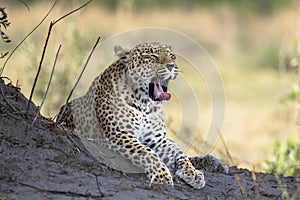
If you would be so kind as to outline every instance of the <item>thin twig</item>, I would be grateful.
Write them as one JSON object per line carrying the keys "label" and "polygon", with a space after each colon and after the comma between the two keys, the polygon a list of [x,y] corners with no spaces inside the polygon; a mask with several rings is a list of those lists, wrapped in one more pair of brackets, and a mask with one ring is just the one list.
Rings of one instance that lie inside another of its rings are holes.
{"label": "thin twig", "polygon": [[58,49],[56,55],[52,69],[48,84],[44,95],[38,110],[34,119],[32,123],[32,125],[34,124],[43,105],[48,93],[51,83],[52,79],[56,64],[60,50],[62,45],[60,44]]}
{"label": "thin twig", "polygon": [[222,142],[225,149],[226,154],[228,158],[229,163],[231,166],[234,165],[233,159],[231,153],[230,154],[229,149],[227,145],[223,136],[221,135],[223,134],[219,134],[220,136],[221,142]]}
{"label": "thin twig", "polygon": [[6,98],[1,88],[0,89],[0,93],[4,100],[14,112],[18,112],[17,111],[9,102]]}
{"label": "thin twig", "polygon": [[42,55],[37,72],[36,76],[35,77],[34,81],[30,95],[30,97],[27,106],[26,112],[28,112],[30,103],[31,103],[37,81],[42,67],[42,62],[43,64],[44,57],[48,44],[49,39],[51,34],[51,31],[54,25],[66,17],[82,8],[92,1],[92,0],[89,1],[89,2],[80,7],[75,9],[68,13],[56,20],[50,23],[47,36],[46,39],[42,54]]}
{"label": "thin twig", "polygon": [[53,24],[56,24],[57,23],[64,18],[68,16],[81,9],[87,5],[91,2],[93,1],[91,0],[81,6],[75,9],[61,17],[53,22]]}
{"label": "thin twig", "polygon": [[50,22],[50,23],[49,27],[48,32],[44,46],[41,58],[38,68],[37,73],[35,77],[33,85],[31,91],[29,100],[27,106],[26,112],[28,112],[31,101],[32,103],[32,98],[35,88],[37,82],[42,66],[42,65],[44,58],[45,54],[48,44],[49,38],[51,34],[51,31],[53,26],[53,22]]}
{"label": "thin twig", "polygon": [[18,44],[12,51],[7,58],[4,63],[1,69],[0,70],[0,76],[1,76],[7,63],[14,53],[22,44],[36,29],[40,26],[49,15],[55,6],[57,2],[57,0],[56,0],[50,9],[41,21],[26,35]]}
{"label": "thin twig", "polygon": [[78,84],[84,72],[91,57],[94,51],[100,40],[100,37],[98,37],[95,44],[94,45],[89,55],[88,56],[88,57],[85,64],[84,65],[82,70],[78,78],[67,99],[66,103],[68,103],[69,100],[74,91]]}
{"label": "thin twig", "polygon": [[259,186],[257,182],[257,178],[255,172],[255,167],[253,164],[252,173],[251,171],[253,181],[254,183],[255,198],[256,200],[260,200],[262,199],[261,196],[259,189]]}
{"label": "thin twig", "polygon": [[[66,101],[65,105],[69,102],[69,100],[71,97],[81,78],[83,74],[90,59],[94,51],[100,40],[100,38],[99,36],[91,51],[87,59],[85,64],[84,64],[83,68],[80,73],[80,74],[75,83]],[[62,112],[60,113],[64,113],[67,106],[65,106],[64,105]],[[57,119],[56,121],[59,121],[59,115]]]}
{"label": "thin twig", "polygon": [[[239,174],[233,174],[237,181],[239,185],[241,194],[242,194],[243,198],[247,200],[248,198],[248,196],[245,188],[242,182],[241,178]],[[231,166],[234,164],[233,159],[230,152],[228,147],[226,143],[224,138],[223,138],[222,134],[220,134],[220,138],[222,142],[225,149],[226,155],[227,155]]]}

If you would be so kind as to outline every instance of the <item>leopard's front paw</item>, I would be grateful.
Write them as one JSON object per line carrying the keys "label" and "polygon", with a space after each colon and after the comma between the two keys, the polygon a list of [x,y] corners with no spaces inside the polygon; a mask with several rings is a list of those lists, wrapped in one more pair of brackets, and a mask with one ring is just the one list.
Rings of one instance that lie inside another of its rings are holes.
{"label": "leopard's front paw", "polygon": [[190,157],[189,159],[194,167],[197,169],[202,169],[206,172],[222,173],[227,174],[229,173],[229,167],[216,157],[212,155],[208,155],[204,156],[200,156]]}
{"label": "leopard's front paw", "polygon": [[176,170],[176,175],[186,182],[188,184],[194,188],[196,189],[200,189],[204,187],[205,185],[204,175],[203,172],[195,169],[191,169],[187,171]]}
{"label": "leopard's front paw", "polygon": [[161,184],[173,186],[173,179],[169,170],[164,164],[163,166],[156,170],[152,170],[148,173],[147,174],[150,180],[150,186],[153,183],[157,184]]}

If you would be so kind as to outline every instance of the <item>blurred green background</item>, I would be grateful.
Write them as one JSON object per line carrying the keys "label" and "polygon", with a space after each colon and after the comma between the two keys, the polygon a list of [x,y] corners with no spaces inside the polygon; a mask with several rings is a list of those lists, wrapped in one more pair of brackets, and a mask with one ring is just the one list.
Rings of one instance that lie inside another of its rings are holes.
{"label": "blurred green background", "polygon": [[[39,105],[45,90],[58,44],[62,44],[62,49],[49,93],[42,111],[45,116],[54,117],[60,106],[64,103],[67,96],[81,67],[97,37],[101,36],[102,40],[120,32],[143,27],[158,27],[169,28],[184,33],[199,42],[207,51],[218,67],[223,79],[226,92],[226,118],[222,134],[235,163],[240,166],[251,168],[255,165],[258,170],[274,170],[260,164],[274,155],[272,148],[274,144],[278,148],[278,141],[293,140],[295,144],[299,146],[299,133],[296,126],[297,104],[300,92],[298,72],[300,53],[300,3],[296,0],[194,0],[188,1],[172,0],[99,0],[91,3],[85,8],[63,20],[53,28],[43,68],[33,100]],[[69,11],[81,5],[86,1],[68,0],[59,1],[44,23],[30,36],[11,58],[6,67],[2,76],[8,76],[13,82],[20,85],[25,96],[29,97],[30,92],[39,62],[50,21],[58,18]],[[5,7],[11,25],[6,29],[2,28],[12,41],[11,43],[0,42],[0,52],[11,51],[18,43],[43,17],[52,5],[54,1],[31,1],[5,0],[0,2],[0,7]],[[168,102],[166,106],[170,111],[168,115],[167,123],[169,134],[176,133],[178,122],[176,110],[172,109],[172,103]],[[212,153],[225,159],[227,158],[223,144],[219,141]],[[203,118],[198,132],[205,130],[209,125],[209,118]],[[211,108],[207,102],[207,108],[201,110],[201,116],[210,116]],[[195,151],[191,148],[188,154],[195,155]],[[6,58],[0,60],[1,67]],[[197,143],[202,141],[198,138]]]}

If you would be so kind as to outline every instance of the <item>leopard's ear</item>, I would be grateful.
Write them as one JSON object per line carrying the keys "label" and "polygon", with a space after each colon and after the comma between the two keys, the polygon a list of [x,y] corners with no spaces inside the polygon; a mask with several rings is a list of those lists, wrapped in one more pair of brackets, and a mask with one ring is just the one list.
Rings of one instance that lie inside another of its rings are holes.
{"label": "leopard's ear", "polygon": [[121,61],[121,62],[125,63],[129,61],[129,54],[130,50],[126,49],[124,49],[120,46],[118,45],[117,44],[114,48],[115,55],[119,57]]}

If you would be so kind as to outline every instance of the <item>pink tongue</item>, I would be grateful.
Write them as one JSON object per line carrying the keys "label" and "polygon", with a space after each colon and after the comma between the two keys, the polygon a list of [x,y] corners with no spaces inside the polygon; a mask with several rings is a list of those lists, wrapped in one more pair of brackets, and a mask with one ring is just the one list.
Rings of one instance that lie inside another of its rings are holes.
{"label": "pink tongue", "polygon": [[154,84],[154,94],[157,99],[162,100],[167,100],[167,101],[171,98],[171,94],[163,91],[163,90],[160,84]]}

